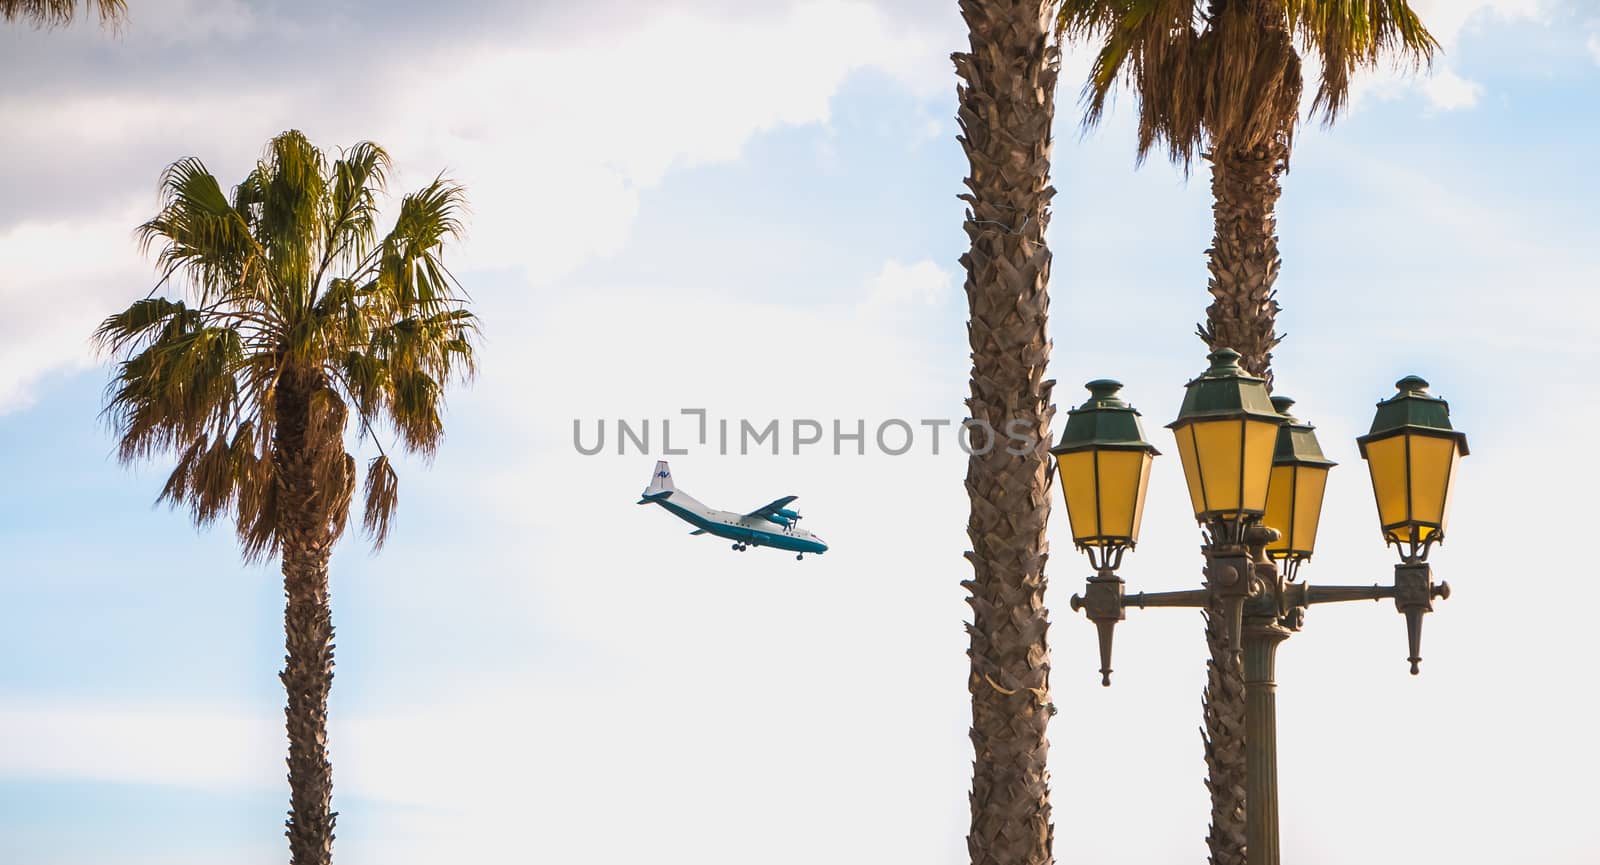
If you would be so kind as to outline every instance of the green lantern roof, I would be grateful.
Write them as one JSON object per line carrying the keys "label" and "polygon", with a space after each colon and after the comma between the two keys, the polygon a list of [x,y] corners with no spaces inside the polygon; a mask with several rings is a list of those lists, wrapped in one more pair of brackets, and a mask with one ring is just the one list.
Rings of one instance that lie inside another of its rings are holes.
{"label": "green lantern roof", "polygon": [[1264,379],[1250,375],[1238,365],[1240,354],[1230,348],[1221,348],[1207,355],[1212,364],[1205,373],[1187,383],[1178,419],[1166,426],[1173,428],[1193,420],[1239,417],[1250,417],[1281,422],[1283,418],[1273,409]]}
{"label": "green lantern roof", "polygon": [[1461,455],[1469,453],[1464,433],[1454,430],[1450,423],[1448,402],[1427,392],[1430,383],[1420,377],[1411,375],[1396,382],[1397,394],[1377,404],[1378,409],[1369,433],[1357,439],[1364,457],[1367,442],[1405,432],[1414,432],[1456,438]]}
{"label": "green lantern roof", "polygon": [[1057,454],[1096,448],[1130,450],[1143,450],[1153,454],[1160,453],[1144,438],[1137,410],[1116,395],[1124,385],[1114,380],[1102,379],[1089,382],[1085,385],[1092,395],[1082,406],[1068,411],[1069,416],[1060,443],[1050,452]]}
{"label": "green lantern roof", "polygon": [[1313,426],[1290,415],[1289,410],[1296,402],[1288,396],[1271,396],[1271,404],[1278,413],[1284,416],[1285,420],[1279,429],[1273,461],[1274,465],[1303,465],[1331,467],[1338,464],[1326,458],[1316,437]]}

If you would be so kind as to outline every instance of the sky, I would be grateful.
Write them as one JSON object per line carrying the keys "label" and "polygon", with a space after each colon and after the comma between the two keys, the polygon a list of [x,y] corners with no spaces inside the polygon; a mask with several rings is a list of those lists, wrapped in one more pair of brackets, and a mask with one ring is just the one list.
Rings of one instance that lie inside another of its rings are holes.
{"label": "sky", "polygon": [[[485,322],[480,378],[452,396],[438,457],[401,464],[401,513],[379,556],[351,534],[331,565],[339,666],[331,704],[339,863],[407,865],[445,861],[962,863],[968,821],[964,453],[921,420],[962,420],[968,362],[959,256],[965,248],[951,53],[965,41],[955,4],[916,0],[603,0],[589,4],[133,0],[124,28],[0,29],[0,560],[0,852],[14,865],[263,865],[284,860],[281,583],[274,564],[244,566],[226,527],[197,531],[183,514],[152,505],[169,463],[120,467],[99,414],[108,368],[86,339],[99,319],[149,291],[155,277],[131,230],[154,212],[160,169],[191,154],[234,184],[274,133],[297,127],[326,148],[375,139],[396,157],[398,193],[446,172],[469,190],[469,236],[445,254]],[[1335,461],[1316,559],[1300,572],[1313,584],[1388,582],[1391,573],[1355,440],[1401,375],[1424,375],[1469,437],[1447,543],[1431,560],[1454,594],[1428,618],[1421,677],[1406,676],[1403,619],[1387,604],[1319,606],[1279,654],[1280,785],[1286,861],[1578,865],[1598,862],[1595,651],[1582,619],[1600,597],[1580,558],[1600,472],[1588,452],[1600,355],[1600,175],[1592,161],[1600,80],[1600,8],[1587,0],[1417,0],[1445,51],[1428,75],[1386,69],[1362,78],[1352,110],[1333,130],[1306,125],[1282,185],[1279,384]],[[1054,148],[1052,369],[1059,412],[1083,400],[1082,381],[1119,378],[1158,448],[1142,542],[1121,571],[1134,591],[1198,586],[1200,558],[1169,432],[1186,380],[1202,370],[1209,184],[1155,159],[1137,168],[1126,109],[1085,134],[1076,109],[1087,56],[1066,54]],[[1093,630],[1067,603],[1090,571],[1071,546],[1059,500],[1051,526],[1052,780],[1059,862],[1203,861],[1208,805],[1198,729],[1204,650],[1197,614],[1133,610],[1118,634],[1115,686],[1099,688]],[[800,562],[769,549],[737,553],[653,508],[634,508],[671,419],[676,482],[710,505],[742,511],[788,493],[832,550]],[[699,443],[688,409],[785,431],[778,455]],[[653,425],[652,452],[616,452],[615,422]],[[884,454],[873,431],[900,418],[917,433],[907,454]],[[605,451],[580,454],[574,427],[612,430]],[[792,452],[793,421],[821,423],[824,442]],[[832,425],[868,436],[833,453]]]}

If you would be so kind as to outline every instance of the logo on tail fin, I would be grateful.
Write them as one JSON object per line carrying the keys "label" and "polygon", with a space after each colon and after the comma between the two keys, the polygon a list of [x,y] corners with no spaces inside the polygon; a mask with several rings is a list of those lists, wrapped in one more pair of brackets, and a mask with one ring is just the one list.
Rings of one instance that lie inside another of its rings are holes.
{"label": "logo on tail fin", "polygon": [[657,461],[649,484],[642,495],[645,500],[665,498],[676,490],[667,461]]}

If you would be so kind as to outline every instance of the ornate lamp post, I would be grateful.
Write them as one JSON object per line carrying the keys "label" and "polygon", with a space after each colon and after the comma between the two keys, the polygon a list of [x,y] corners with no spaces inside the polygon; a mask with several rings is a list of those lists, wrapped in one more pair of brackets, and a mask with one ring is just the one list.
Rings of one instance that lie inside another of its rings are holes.
{"label": "ornate lamp post", "polygon": [[1268,397],[1264,381],[1240,370],[1236,351],[1221,349],[1210,354],[1211,368],[1188,384],[1179,417],[1172,424],[1195,517],[1204,529],[1205,582],[1202,589],[1128,595],[1117,571],[1125,551],[1136,544],[1154,448],[1144,441],[1135,410],[1116,395],[1122,385],[1104,380],[1089,383],[1092,398],[1072,413],[1055,453],[1076,547],[1087,552],[1096,573],[1070,604],[1095,623],[1099,636],[1102,683],[1108,685],[1113,631],[1129,607],[1211,607],[1221,610],[1234,652],[1241,657],[1246,691],[1247,853],[1249,865],[1279,865],[1274,657],[1279,644],[1302,626],[1308,605],[1392,597],[1406,620],[1412,674],[1418,673],[1422,616],[1432,610],[1432,599],[1449,597],[1448,585],[1434,582],[1426,558],[1432,544],[1442,541],[1456,461],[1467,452],[1464,434],[1450,428],[1447,403],[1426,393],[1427,382],[1412,376],[1399,381],[1397,395],[1380,403],[1370,432],[1357,440],[1370,469],[1384,538],[1401,552],[1393,586],[1313,586],[1296,579],[1299,566],[1313,554],[1328,472],[1335,465],[1323,455],[1312,426],[1287,415],[1293,400]]}

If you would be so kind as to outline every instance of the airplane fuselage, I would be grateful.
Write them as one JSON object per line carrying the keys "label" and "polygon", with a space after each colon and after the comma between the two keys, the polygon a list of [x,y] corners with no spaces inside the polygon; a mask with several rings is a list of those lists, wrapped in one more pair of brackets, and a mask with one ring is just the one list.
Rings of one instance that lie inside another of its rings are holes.
{"label": "airplane fuselage", "polygon": [[734,550],[744,550],[751,546],[765,546],[797,553],[797,559],[806,554],[820,554],[828,550],[826,542],[811,532],[798,527],[799,514],[786,508],[796,497],[791,495],[778,499],[751,512],[742,514],[708,507],[675,486],[667,461],[659,461],[648,485],[637,504],[657,504],[696,528],[691,534],[707,534],[733,541]]}
{"label": "airplane fuselage", "polygon": [[821,554],[828,548],[810,532],[792,525],[784,526],[774,523],[763,517],[750,517],[737,513],[708,507],[680,491],[667,491],[645,496],[646,500],[662,507],[700,530],[718,537],[755,546],[767,546],[799,553]]}

